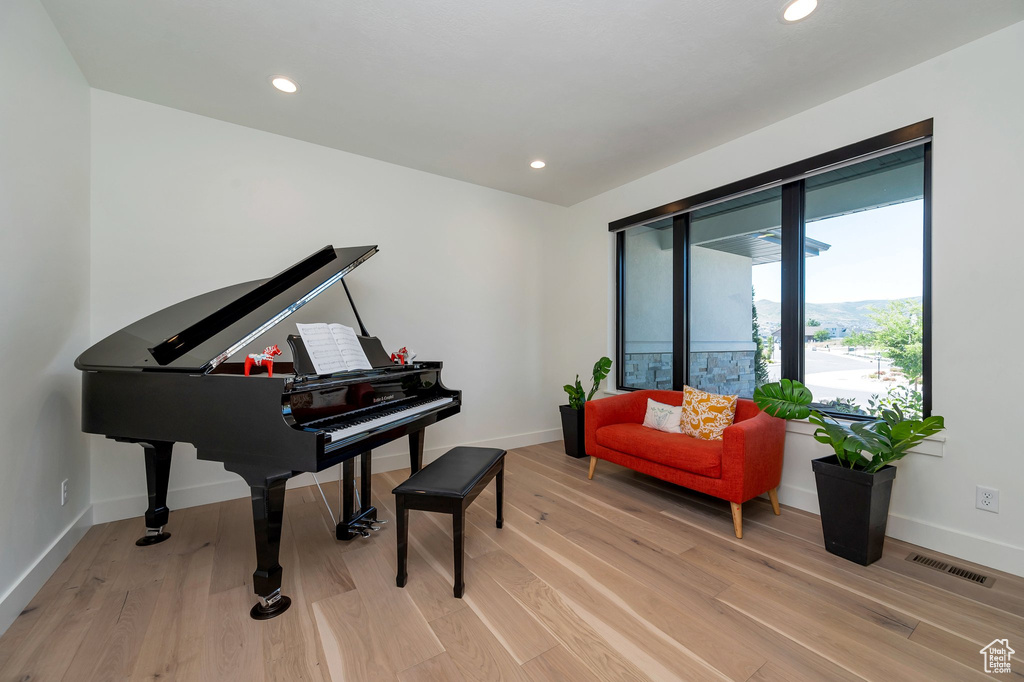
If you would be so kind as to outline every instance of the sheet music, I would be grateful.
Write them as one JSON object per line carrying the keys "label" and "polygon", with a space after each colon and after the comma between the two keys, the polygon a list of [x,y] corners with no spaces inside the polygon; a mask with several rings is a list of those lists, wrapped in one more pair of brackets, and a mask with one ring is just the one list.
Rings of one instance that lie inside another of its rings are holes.
{"label": "sheet music", "polygon": [[347,370],[347,365],[341,350],[336,342],[329,326],[325,323],[317,323],[313,324],[297,324],[298,331],[315,370],[318,375],[330,374]]}
{"label": "sheet music", "polygon": [[353,328],[335,323],[329,325],[329,329],[346,365],[346,370],[369,370],[373,369]]}
{"label": "sheet music", "polygon": [[338,324],[316,323],[312,324],[297,324],[298,331],[317,374],[323,375],[346,371],[373,369],[357,337],[353,328]]}

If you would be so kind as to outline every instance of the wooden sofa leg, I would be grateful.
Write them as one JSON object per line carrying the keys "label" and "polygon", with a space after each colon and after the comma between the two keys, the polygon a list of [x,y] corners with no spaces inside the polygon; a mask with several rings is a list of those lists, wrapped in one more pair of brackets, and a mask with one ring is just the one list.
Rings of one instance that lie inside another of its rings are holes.
{"label": "wooden sofa leg", "polygon": [[742,508],[740,503],[730,502],[735,535],[738,539],[742,539],[742,519],[741,510]]}
{"label": "wooden sofa leg", "polygon": [[588,480],[592,480],[594,475],[597,461],[597,457],[591,455],[588,476]]}
{"label": "wooden sofa leg", "polygon": [[770,489],[768,492],[773,510],[775,515],[780,515],[780,509],[777,492],[777,488]]}

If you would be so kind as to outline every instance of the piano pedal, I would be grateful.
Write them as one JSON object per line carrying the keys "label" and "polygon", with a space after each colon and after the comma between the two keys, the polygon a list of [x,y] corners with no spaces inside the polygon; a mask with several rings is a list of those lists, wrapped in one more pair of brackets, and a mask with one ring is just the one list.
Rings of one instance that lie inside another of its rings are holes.
{"label": "piano pedal", "polygon": [[369,537],[371,531],[378,531],[381,529],[380,522],[376,518],[376,508],[372,506],[368,508],[360,510],[359,513],[350,519],[337,524],[336,529],[336,536],[338,540],[346,541],[354,539],[356,537]]}
{"label": "piano pedal", "polygon": [[160,543],[170,538],[171,534],[163,531],[163,527],[162,526],[158,528],[147,528],[145,535],[137,540],[135,544],[138,546],[149,546]]}
{"label": "piano pedal", "polygon": [[374,521],[370,521],[360,521],[352,523],[350,526],[353,530],[364,531],[378,531],[382,528]]}
{"label": "piano pedal", "polygon": [[260,597],[260,601],[251,608],[250,615],[252,619],[259,620],[266,620],[276,617],[288,609],[291,604],[290,598],[280,594],[280,588],[267,597]]}

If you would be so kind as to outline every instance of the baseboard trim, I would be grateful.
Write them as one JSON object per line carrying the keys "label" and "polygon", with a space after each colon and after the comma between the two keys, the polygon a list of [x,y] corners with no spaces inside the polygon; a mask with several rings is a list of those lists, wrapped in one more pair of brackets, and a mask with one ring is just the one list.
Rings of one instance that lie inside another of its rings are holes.
{"label": "baseboard trim", "polygon": [[[174,510],[248,497],[249,489],[240,477],[194,486],[168,490],[168,506]],[[146,494],[139,494],[113,499],[94,501],[92,508],[92,521],[97,524],[142,516],[148,505]],[[561,429],[549,429],[533,432],[506,436],[463,444],[476,447],[495,447],[509,449],[553,441],[561,439]],[[375,455],[373,459],[373,469],[376,474],[409,467],[408,453],[394,453],[383,455]],[[431,462],[456,445],[445,445],[424,450],[424,463]],[[288,481],[288,488],[309,486],[315,484],[312,474],[304,473]],[[321,481],[337,479],[339,467],[333,467],[318,474]]]}
{"label": "baseboard trim", "polygon": [[[241,498],[249,496],[249,489],[241,477],[199,485],[168,490],[168,505],[172,510],[186,508]],[[98,524],[142,516],[149,505],[147,495],[142,493],[118,498],[95,501],[93,505],[93,522]]]}
{"label": "baseboard trim", "polygon": [[4,633],[16,619],[94,523],[92,517],[92,507],[89,506],[68,526],[60,534],[18,578],[0,599],[0,636]]}
{"label": "baseboard trim", "polygon": [[[971,535],[958,530],[930,523],[900,514],[890,513],[887,524],[887,536],[972,562],[1024,577],[1024,548],[1004,543],[988,538]],[[780,502],[815,514],[820,514],[816,491],[783,484],[779,488]]]}

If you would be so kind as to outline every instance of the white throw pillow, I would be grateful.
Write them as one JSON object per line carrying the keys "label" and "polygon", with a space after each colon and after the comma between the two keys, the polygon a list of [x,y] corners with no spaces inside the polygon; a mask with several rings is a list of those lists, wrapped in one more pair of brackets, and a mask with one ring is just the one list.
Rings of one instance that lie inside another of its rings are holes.
{"label": "white throw pillow", "polygon": [[682,411],[682,406],[674,406],[657,402],[652,399],[648,399],[646,412],[643,426],[669,433],[682,433],[681,425]]}

